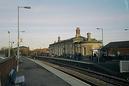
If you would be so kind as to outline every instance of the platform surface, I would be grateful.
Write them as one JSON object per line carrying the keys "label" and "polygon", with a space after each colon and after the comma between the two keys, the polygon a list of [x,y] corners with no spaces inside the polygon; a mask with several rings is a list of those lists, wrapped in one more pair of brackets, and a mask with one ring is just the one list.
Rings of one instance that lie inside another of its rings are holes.
{"label": "platform surface", "polygon": [[18,71],[17,76],[19,76],[24,75],[25,77],[25,86],[72,86],[65,81],[49,71],[39,65],[34,62],[30,60],[25,57],[24,57],[20,60],[22,60],[22,62],[19,66],[19,73]]}

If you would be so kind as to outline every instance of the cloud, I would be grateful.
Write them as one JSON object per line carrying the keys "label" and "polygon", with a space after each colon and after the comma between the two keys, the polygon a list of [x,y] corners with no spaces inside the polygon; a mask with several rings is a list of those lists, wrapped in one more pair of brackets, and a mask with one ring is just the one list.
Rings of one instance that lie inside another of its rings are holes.
{"label": "cloud", "polygon": [[[20,9],[20,30],[24,30],[27,31],[23,34],[21,34],[21,38],[22,36],[25,44],[31,44],[31,47],[35,47],[48,46],[49,43],[53,43],[56,39],[57,41],[57,36],[61,36],[61,40],[66,39],[75,36],[75,30],[77,26],[79,26],[81,30],[82,35],[85,36],[87,32],[93,32],[94,37],[102,38],[101,37],[101,32],[96,33],[95,27],[100,27],[104,28],[105,34],[105,40],[112,40],[112,38],[114,38],[113,40],[119,38],[119,35],[114,33],[117,30],[121,30],[117,28],[119,28],[128,27],[129,17],[127,13],[124,9],[125,9],[125,8],[121,8],[122,6],[121,1],[123,4],[123,1],[118,0],[118,2],[113,0],[105,0],[105,2],[97,0],[94,1],[90,0],[85,0],[87,1],[81,0],[76,0],[68,1],[70,0],[65,0],[59,1],[61,0],[56,1],[46,0],[34,0],[36,1],[30,0],[21,0],[19,1],[15,0],[9,1],[11,0],[1,0],[0,7],[0,31],[1,37],[0,35],[0,40],[6,40],[2,42],[1,41],[0,46],[5,45],[3,46],[8,45],[8,40],[7,31],[12,29],[13,27],[12,33],[13,33],[12,37],[14,41],[16,41],[17,33],[17,5],[23,6],[27,5],[32,7],[33,8],[29,10],[25,9]],[[124,0],[126,8],[126,9],[128,8],[129,11],[129,0]],[[127,35],[126,37],[123,36],[119,39],[126,39]],[[115,35],[111,35],[110,36],[108,35],[111,34],[106,32],[110,32]]]}
{"label": "cloud", "polygon": [[128,10],[129,12],[129,0],[124,0],[127,12]]}

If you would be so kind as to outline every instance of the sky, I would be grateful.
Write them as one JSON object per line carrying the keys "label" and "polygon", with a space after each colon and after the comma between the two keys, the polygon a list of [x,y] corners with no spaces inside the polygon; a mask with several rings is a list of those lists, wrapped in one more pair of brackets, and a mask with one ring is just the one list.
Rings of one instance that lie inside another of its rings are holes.
{"label": "sky", "polygon": [[[18,13],[17,8],[19,6],[31,6],[31,9],[28,9],[20,8],[20,14],[19,18],[20,22],[20,37],[23,41],[19,44],[21,45],[30,47],[30,49],[41,48],[45,48],[47,47],[55,41],[57,41],[58,36],[60,36],[62,41],[63,40],[74,37],[75,33],[76,27],[80,27],[81,33],[82,36],[86,37],[87,32],[88,32],[92,33],[92,37],[98,39],[96,40],[101,40],[102,37],[101,30],[97,30],[96,28],[103,28],[104,34],[104,45],[105,45],[110,42],[115,41],[129,41],[129,30],[125,31],[124,29],[129,29],[129,0],[0,0],[0,48],[4,47],[8,47],[8,43],[9,39],[8,31],[10,31],[10,36],[11,42],[14,42],[13,47],[17,47],[17,24],[18,16],[17,18]],[[26,32],[21,32],[24,31]]]}

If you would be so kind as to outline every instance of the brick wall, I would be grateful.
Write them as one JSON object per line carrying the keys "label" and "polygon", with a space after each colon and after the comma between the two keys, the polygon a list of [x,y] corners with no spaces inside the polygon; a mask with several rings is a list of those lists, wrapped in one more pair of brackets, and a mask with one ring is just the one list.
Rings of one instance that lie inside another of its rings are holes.
{"label": "brick wall", "polygon": [[12,57],[14,58],[10,58],[4,59],[4,60],[0,62],[0,74],[1,86],[5,86],[6,81],[8,77],[9,73],[12,68],[16,68],[16,64],[17,64],[16,58]]}

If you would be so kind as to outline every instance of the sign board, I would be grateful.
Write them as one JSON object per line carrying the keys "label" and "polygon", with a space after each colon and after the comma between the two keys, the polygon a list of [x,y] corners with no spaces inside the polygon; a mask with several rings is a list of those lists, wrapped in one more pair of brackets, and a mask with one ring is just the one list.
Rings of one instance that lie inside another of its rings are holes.
{"label": "sign board", "polygon": [[120,71],[121,73],[128,72],[129,72],[129,61],[120,61]]}

